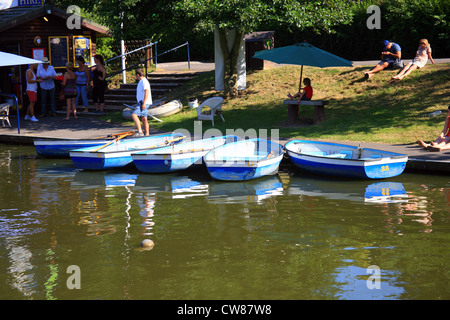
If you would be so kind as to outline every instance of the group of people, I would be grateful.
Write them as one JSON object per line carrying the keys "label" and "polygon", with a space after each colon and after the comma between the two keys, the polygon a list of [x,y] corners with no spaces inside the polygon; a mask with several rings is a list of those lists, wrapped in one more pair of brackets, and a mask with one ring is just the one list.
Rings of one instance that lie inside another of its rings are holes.
{"label": "group of people", "polygon": [[385,69],[391,69],[396,67],[401,69],[399,73],[391,78],[388,82],[389,83],[402,80],[406,76],[410,74],[414,70],[422,68],[427,64],[428,59],[430,59],[431,63],[435,64],[431,54],[431,47],[427,39],[421,39],[415,56],[411,62],[404,66],[401,57],[401,48],[398,44],[384,39],[384,49],[381,53],[381,60],[372,70],[364,72],[364,76],[368,79],[372,77],[375,74]]}
{"label": "group of people", "polygon": [[[411,62],[404,66],[401,60],[401,47],[396,43],[384,39],[384,49],[381,53],[381,60],[372,70],[364,72],[364,76],[368,79],[378,72],[388,68],[400,67],[400,72],[396,75],[391,77],[388,83],[402,80],[402,79],[413,71],[424,67],[430,58],[431,63],[435,64],[431,54],[431,47],[427,39],[421,39],[415,56]],[[436,140],[428,144],[421,140],[419,140],[419,145],[430,151],[440,151],[450,149],[450,130],[449,126],[450,118],[450,105],[448,108],[448,115],[445,121],[444,129]],[[313,93],[313,89],[311,86],[311,81],[309,78],[305,78],[303,82],[305,87],[301,89],[294,95],[288,94],[288,99],[297,99],[299,104],[301,100],[311,100]]]}
{"label": "group of people", "polygon": [[[66,71],[62,80],[63,96],[66,102],[66,117],[62,120],[69,120],[72,111],[75,119],[77,118],[77,109],[80,96],[84,107],[84,112],[88,112],[88,92],[92,81],[92,98],[97,112],[103,112],[104,104],[104,93],[107,86],[106,77],[106,71],[104,65],[104,61],[102,55],[95,55],[94,58],[95,65],[92,69],[87,66],[82,55],[76,58],[78,69],[74,72],[74,65],[71,61],[66,64]],[[38,97],[38,83],[41,90],[41,110],[40,117],[45,117],[47,109],[47,101],[49,101],[52,116],[56,116],[55,82],[57,75],[54,68],[49,63],[49,59],[44,57],[41,64],[32,64],[26,72],[26,76],[27,86],[26,91],[30,102],[24,119],[34,122],[40,121],[36,118],[35,111],[35,107]]]}

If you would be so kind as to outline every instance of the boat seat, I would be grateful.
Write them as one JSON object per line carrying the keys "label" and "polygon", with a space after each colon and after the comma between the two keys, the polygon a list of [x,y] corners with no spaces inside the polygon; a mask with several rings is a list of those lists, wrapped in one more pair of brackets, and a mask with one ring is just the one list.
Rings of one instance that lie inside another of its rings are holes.
{"label": "boat seat", "polygon": [[341,153],[338,153],[334,154],[324,155],[324,157],[331,158],[337,158],[344,159],[348,156],[345,154]]}
{"label": "boat seat", "polygon": [[339,153],[341,154],[345,154],[345,157],[343,158],[348,159],[352,159],[353,155],[353,151],[349,150],[340,150]]}
{"label": "boat seat", "polygon": [[326,153],[322,151],[305,151],[301,153],[305,155],[318,156],[326,156]]}
{"label": "boat seat", "polygon": [[5,126],[5,122],[7,123],[10,128],[11,126],[9,119],[9,115],[10,105],[9,103],[2,103],[4,104],[0,104],[0,120],[2,121],[2,125]]}
{"label": "boat seat", "polygon": [[369,157],[360,158],[360,160],[369,160],[378,159],[382,158],[382,156],[378,154],[374,154]]}
{"label": "boat seat", "polygon": [[[199,121],[204,120],[211,120],[212,122],[212,126],[214,126],[214,117],[217,115],[221,117],[223,121],[225,121],[222,114],[222,108],[223,98],[219,97],[212,97],[203,102],[202,104],[197,107],[197,111],[198,119]],[[202,111],[203,107],[204,108],[210,109],[208,110]]]}

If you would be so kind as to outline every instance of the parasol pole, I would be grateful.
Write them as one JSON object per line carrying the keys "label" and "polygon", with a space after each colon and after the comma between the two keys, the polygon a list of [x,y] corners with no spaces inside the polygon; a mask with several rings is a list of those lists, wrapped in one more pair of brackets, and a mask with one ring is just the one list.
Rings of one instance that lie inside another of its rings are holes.
{"label": "parasol pole", "polygon": [[301,70],[300,79],[299,88],[298,92],[300,92],[302,85],[302,77],[303,69],[303,65],[301,65]]}

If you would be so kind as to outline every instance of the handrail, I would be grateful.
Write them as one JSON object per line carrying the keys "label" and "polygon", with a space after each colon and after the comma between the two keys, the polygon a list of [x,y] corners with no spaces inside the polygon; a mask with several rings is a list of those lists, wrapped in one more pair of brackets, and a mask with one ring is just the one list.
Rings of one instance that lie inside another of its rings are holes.
{"label": "handrail", "polygon": [[148,44],[148,45],[143,46],[139,48],[126,53],[122,55],[117,56],[106,60],[105,63],[106,65],[106,63],[116,59],[133,53],[146,48],[157,44],[158,42],[157,40],[156,42]]}
{"label": "handrail", "polygon": [[[190,60],[189,47],[189,43],[187,40],[185,43],[178,46],[165,51],[159,54],[157,54],[153,56],[148,59],[142,60],[141,61],[137,63],[115,72],[108,74],[106,78],[110,78],[120,73],[129,69],[135,68],[137,66],[141,64],[145,64],[145,69],[147,69],[146,64],[146,62],[155,59],[155,64],[157,67],[157,57],[161,56],[165,54],[178,49],[184,46],[187,46],[188,60],[188,69],[190,69]],[[140,50],[150,45],[145,46],[137,49],[123,55],[107,60],[107,61],[111,61],[112,60],[130,53],[137,52],[135,51]],[[157,40],[154,44],[158,44]]]}

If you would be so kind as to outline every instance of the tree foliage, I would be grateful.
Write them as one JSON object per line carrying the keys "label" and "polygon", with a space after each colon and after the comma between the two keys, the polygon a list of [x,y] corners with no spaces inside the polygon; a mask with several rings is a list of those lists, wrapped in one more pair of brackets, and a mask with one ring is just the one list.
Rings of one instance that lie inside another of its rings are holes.
{"label": "tree foliage", "polygon": [[[288,45],[305,39],[324,49],[352,60],[378,58],[381,40],[387,39],[400,43],[404,52],[416,52],[418,38],[427,38],[433,46],[435,56],[445,56],[450,54],[449,33],[450,1],[446,0],[78,0],[76,4],[82,9],[82,14],[110,28],[115,40],[146,39],[177,45],[192,39],[198,44],[190,46],[201,58],[212,57],[212,32],[217,25],[222,36],[229,30],[236,30],[240,36],[248,32],[264,30],[276,30],[276,45]],[[224,82],[236,86],[232,78],[236,76],[236,48],[223,48],[229,81]],[[373,3],[381,8],[381,29],[368,30],[365,22],[369,16],[366,10]],[[73,0],[53,0],[54,4],[64,9],[73,3]]]}

